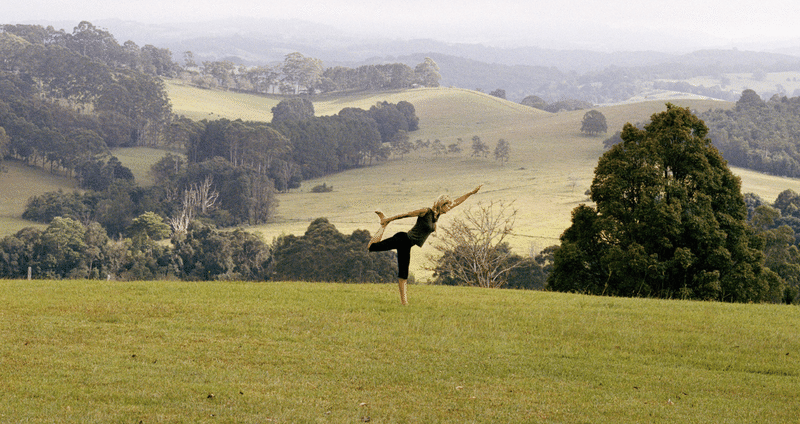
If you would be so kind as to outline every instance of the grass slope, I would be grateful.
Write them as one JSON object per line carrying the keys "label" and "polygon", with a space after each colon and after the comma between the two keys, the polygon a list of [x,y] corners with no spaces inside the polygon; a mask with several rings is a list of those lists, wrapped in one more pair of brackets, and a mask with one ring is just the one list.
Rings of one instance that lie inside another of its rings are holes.
{"label": "grass slope", "polygon": [[[358,228],[377,229],[376,208],[390,214],[406,212],[429,204],[441,193],[459,195],[481,183],[485,188],[464,206],[495,200],[513,201],[519,213],[511,246],[523,253],[558,243],[558,237],[569,224],[572,208],[589,200],[584,193],[589,188],[598,157],[603,153],[601,137],[584,137],[579,130],[584,111],[551,114],[474,91],[454,88],[426,88],[376,93],[354,93],[336,96],[318,96],[313,99],[317,115],[331,115],[346,107],[368,108],[379,101],[399,102],[406,99],[415,105],[421,129],[410,134],[412,140],[440,140],[446,145],[462,139],[462,154],[437,157],[430,151],[420,151],[374,166],[353,170],[304,183],[301,189],[279,196],[280,205],[275,222],[250,229],[262,233],[269,240],[283,233],[301,234],[315,217],[326,216],[342,231],[348,233]],[[270,121],[270,109],[279,102],[280,97],[197,89],[172,80],[166,84],[174,112],[198,119],[236,118]],[[664,110],[664,102],[659,100],[597,108],[606,116],[610,133],[618,130],[627,122],[645,121],[651,114]],[[800,192],[800,180],[776,177],[739,169],[734,169],[743,178],[743,191],[755,192],[770,202],[787,187]],[[503,166],[489,158],[470,158],[471,139],[476,134],[492,148],[501,137],[511,144],[511,160]],[[114,153],[133,169],[138,181],[148,185],[147,166],[161,157],[150,149],[125,149]],[[10,215],[0,215],[0,233],[11,233],[23,222],[18,218],[27,198],[18,202]],[[700,100],[671,100],[677,104],[691,107],[699,111],[719,107],[730,107],[729,103]],[[422,250],[414,249],[413,272],[425,279],[421,266],[432,249],[427,245]],[[310,188],[323,182],[334,186],[334,193],[310,194]],[[390,226],[390,231],[406,230],[412,222],[399,222]],[[29,180],[15,176],[12,184],[25,187]],[[4,183],[0,188],[0,195],[4,195]],[[14,225],[2,225],[10,220]]]}
{"label": "grass slope", "polygon": [[[570,223],[571,212],[578,204],[588,202],[585,192],[590,185],[598,157],[603,154],[602,137],[585,137],[579,130],[585,110],[551,114],[474,91],[454,88],[429,88],[388,92],[315,97],[313,101],[317,115],[332,115],[345,107],[367,108],[379,101],[397,102],[405,99],[414,104],[420,120],[420,130],[409,134],[412,140],[440,140],[446,145],[462,139],[463,154],[437,157],[430,151],[416,152],[376,166],[353,170],[304,183],[300,190],[279,196],[280,206],[274,223],[253,228],[270,239],[283,233],[302,234],[314,218],[326,216],[343,232],[348,233],[358,228],[377,229],[377,219],[372,211],[379,209],[388,214],[397,214],[428,205],[441,193],[459,195],[479,184],[485,184],[484,189],[465,205],[496,200],[512,201],[519,212],[511,245],[518,251],[524,253],[558,243],[558,237]],[[254,112],[270,108],[279,101],[278,97],[245,95],[240,93],[219,93],[219,97],[211,96],[207,91],[181,86],[174,82],[168,85],[177,114],[191,110],[220,115],[223,105],[228,116],[246,119]],[[665,109],[663,99],[632,104],[597,107],[607,118],[609,132],[616,132],[627,122],[640,122]],[[747,170],[733,169],[743,179],[743,192],[753,192],[772,202],[779,192],[789,188],[800,191],[800,180],[769,176]],[[489,158],[470,158],[471,140],[476,134],[493,149],[498,139],[503,138],[511,143],[511,160],[503,166]],[[412,251],[412,272],[423,281],[428,275],[422,267],[433,249],[428,245]],[[670,99],[673,103],[700,111],[732,105],[717,101]],[[335,187],[333,193],[311,194],[309,188],[324,182]],[[406,230],[413,222],[392,224],[390,231]],[[250,110],[251,105],[260,101],[262,105]],[[192,105],[184,110],[179,105]]]}
{"label": "grass slope", "polygon": [[800,414],[800,309],[795,307],[593,297],[580,295],[416,285],[410,287],[410,307],[400,307],[394,285],[356,285],[289,283],[100,282],[82,281],[0,281],[0,338],[0,372],[3,376],[1,422],[230,422],[243,423],[360,422],[368,417],[373,422],[609,422],[688,423],[795,422]]}
{"label": "grass slope", "polygon": [[52,174],[46,170],[38,167],[28,166],[21,162],[15,161],[2,161],[7,172],[0,172],[0,223],[0,237],[15,233],[25,227],[41,225],[20,218],[30,197],[57,190],[71,191],[77,188],[77,182],[73,179],[64,176]]}
{"label": "grass slope", "polygon": [[[143,186],[152,186],[154,182],[150,174],[150,168],[167,154],[166,150],[143,147],[134,147],[132,148],[118,148],[113,150],[111,154],[116,157],[127,167],[131,170],[135,178],[137,184]],[[172,152],[174,154],[182,156],[182,153]]]}

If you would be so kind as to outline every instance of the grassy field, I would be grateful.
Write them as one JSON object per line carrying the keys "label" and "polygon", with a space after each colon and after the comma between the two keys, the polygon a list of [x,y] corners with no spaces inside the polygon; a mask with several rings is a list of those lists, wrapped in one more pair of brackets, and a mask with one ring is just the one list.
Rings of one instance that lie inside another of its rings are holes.
{"label": "grassy field", "polygon": [[0,422],[310,423],[399,422],[710,423],[795,423],[800,413],[800,309],[789,306],[732,304],[594,297],[565,294],[418,285],[410,286],[410,307],[400,307],[394,285],[351,285],[296,283],[15,281],[0,281],[0,372],[3,376]]}
{"label": "grassy field", "polygon": [[59,190],[70,191],[77,188],[77,182],[73,179],[64,176],[51,174],[46,170],[38,167],[28,166],[21,162],[13,161],[2,161],[7,172],[0,173],[0,224],[0,237],[15,233],[25,227],[40,225],[20,218],[25,209],[28,200],[31,196]]}
{"label": "grassy field", "polygon": [[[584,194],[590,185],[598,157],[603,154],[602,141],[605,137],[586,137],[578,131],[585,111],[551,114],[469,90],[451,88],[421,89],[331,97],[323,96],[313,99],[317,115],[329,115],[349,106],[366,108],[382,100],[393,102],[406,100],[414,104],[420,120],[420,130],[410,134],[412,140],[440,140],[446,145],[462,139],[463,154],[437,157],[430,151],[421,151],[375,166],[350,171],[306,182],[300,190],[281,195],[278,215],[273,223],[254,228],[269,240],[284,233],[302,234],[312,220],[321,216],[327,217],[343,232],[349,233],[358,228],[377,229],[377,220],[372,211],[379,209],[388,214],[397,214],[428,205],[441,193],[459,195],[481,183],[485,188],[462,207],[481,201],[501,200],[514,203],[519,212],[511,244],[518,252],[527,253],[558,243],[558,237],[569,224],[572,208],[589,200]],[[270,109],[280,98],[227,93],[214,98],[205,91],[170,83],[168,87],[177,113],[197,111],[219,115],[223,109],[228,117],[249,117],[253,112]],[[609,132],[616,132],[627,122],[645,121],[651,114],[665,110],[664,99],[598,108],[607,118]],[[753,192],[772,202],[780,191],[790,188],[800,192],[800,180],[769,176],[747,170],[733,169],[743,179],[743,192]],[[493,149],[498,139],[503,138],[511,143],[511,160],[503,166],[491,159],[469,158],[471,140],[476,134]],[[423,281],[428,275],[422,267],[433,249],[427,244],[423,249],[412,250],[412,272]],[[702,111],[712,108],[731,107],[731,103],[693,99],[669,99],[673,103]],[[310,193],[309,188],[322,183],[335,186],[332,193]],[[389,231],[406,230],[413,222],[393,224]],[[250,106],[260,101],[263,106]]]}
{"label": "grassy field", "polygon": [[[800,72],[792,71],[778,72],[765,73],[762,78],[756,79],[752,73],[734,73],[713,77],[698,77],[682,80],[696,86],[701,86],[710,87],[719,86],[726,90],[732,90],[736,92],[740,92],[746,89],[752,89],[761,94],[781,91],[785,92],[787,96],[791,97],[796,96],[795,92],[800,89]],[[767,97],[762,99],[766,101],[770,99]]]}
{"label": "grassy field", "polygon": [[[112,154],[118,158],[124,165],[130,169],[134,175],[136,183],[143,186],[152,186],[154,182],[150,174],[150,167],[164,157],[167,151],[159,149],[140,147],[133,148],[120,148],[112,150]],[[172,154],[182,154],[174,152]]]}

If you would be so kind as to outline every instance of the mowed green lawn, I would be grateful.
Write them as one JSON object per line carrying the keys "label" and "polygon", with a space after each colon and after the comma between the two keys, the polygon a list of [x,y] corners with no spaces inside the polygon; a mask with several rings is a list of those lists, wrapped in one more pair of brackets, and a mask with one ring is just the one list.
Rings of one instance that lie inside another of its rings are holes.
{"label": "mowed green lawn", "polygon": [[355,285],[299,283],[24,281],[0,281],[0,372],[2,384],[0,422],[306,423],[401,422],[712,423],[797,423],[800,409],[800,311],[794,306],[733,304],[596,297],[556,293],[416,285],[409,286],[410,306],[400,307],[395,285]]}

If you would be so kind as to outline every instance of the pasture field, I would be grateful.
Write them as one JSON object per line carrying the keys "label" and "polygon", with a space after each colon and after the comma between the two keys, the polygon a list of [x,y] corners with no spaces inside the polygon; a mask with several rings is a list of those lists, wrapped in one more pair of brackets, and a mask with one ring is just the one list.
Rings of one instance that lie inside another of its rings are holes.
{"label": "pasture field", "polygon": [[287,423],[423,422],[684,423],[796,423],[800,410],[800,308],[782,305],[753,305],[597,297],[557,293],[417,285],[409,286],[410,306],[399,306],[395,285],[360,285],[304,283],[37,281],[0,281],[0,373],[3,377],[0,422]]}
{"label": "pasture field", "polygon": [[[372,211],[379,209],[388,214],[397,214],[427,206],[442,192],[457,196],[482,183],[484,188],[461,208],[466,208],[478,202],[500,201],[511,202],[518,211],[514,236],[510,241],[513,248],[523,254],[558,243],[558,237],[570,225],[571,211],[581,203],[590,202],[585,193],[590,186],[597,160],[603,154],[602,140],[620,129],[627,122],[635,123],[647,120],[651,114],[665,110],[664,99],[596,108],[607,118],[609,135],[588,138],[580,133],[580,123],[586,111],[548,113],[474,91],[455,88],[426,88],[386,92],[314,97],[313,101],[317,115],[333,115],[345,107],[367,108],[379,101],[399,102],[405,99],[413,104],[420,119],[420,129],[409,134],[412,140],[441,140],[446,146],[461,139],[462,154],[435,156],[431,150],[420,150],[375,166],[367,167],[304,182],[302,188],[279,196],[278,216],[272,223],[251,228],[269,240],[282,234],[302,234],[313,219],[326,216],[344,234],[363,227],[375,232],[378,222]],[[215,98],[206,91],[178,85],[174,82],[168,84],[176,113],[183,113],[178,105],[192,105],[191,110],[219,115],[224,105],[229,116],[247,119],[250,113],[270,108],[279,101],[278,97],[225,93]],[[742,169],[733,169],[743,180],[743,192],[753,192],[772,202],[778,193],[788,188],[800,191],[800,180],[770,176]],[[511,144],[511,160],[502,166],[491,158],[470,158],[472,137],[477,135],[493,149],[500,137]],[[412,271],[421,282],[430,275],[424,268],[427,258],[436,251],[427,243],[424,248],[412,250]],[[695,99],[667,99],[675,104],[701,112],[713,108],[731,108],[732,103]],[[323,183],[334,186],[332,193],[311,193],[310,188]],[[414,223],[409,220],[390,225],[389,232],[406,230]],[[264,105],[251,110],[248,105],[260,100]],[[450,217],[442,219],[445,226]]]}
{"label": "pasture field", "polygon": [[65,176],[52,174],[46,170],[39,167],[28,166],[21,162],[8,160],[1,163],[6,172],[0,172],[0,212],[0,237],[15,233],[25,227],[36,226],[44,226],[20,218],[30,197],[52,191],[62,190],[71,191],[79,188],[76,181]]}
{"label": "pasture field", "polygon": [[[134,147],[132,148],[118,148],[112,150],[112,154],[120,160],[124,165],[130,169],[134,176],[136,183],[141,186],[152,186],[154,182],[150,174],[150,170],[151,166],[163,158],[168,152],[161,149],[142,147]],[[183,152],[170,152],[176,155],[184,156]]]}
{"label": "pasture field", "polygon": [[780,91],[784,92],[788,97],[794,97],[800,88],[800,72],[794,71],[788,71],[784,72],[774,72],[764,73],[762,78],[755,78],[753,73],[732,73],[715,76],[696,77],[683,80],[669,80],[673,82],[683,81],[696,86],[712,87],[719,86],[724,89],[740,92],[746,89],[752,89],[759,93],[764,101],[769,100],[769,97],[764,97],[765,93],[774,93]]}
{"label": "pasture field", "polygon": [[[569,226],[572,209],[589,201],[586,191],[590,185],[598,157],[603,154],[602,141],[606,136],[588,138],[578,131],[585,111],[548,113],[474,91],[455,88],[424,88],[376,93],[354,93],[336,96],[315,96],[313,100],[317,115],[333,115],[346,106],[367,108],[379,101],[397,102],[406,100],[414,104],[420,120],[420,129],[410,134],[411,140],[439,140],[446,145],[461,142],[462,153],[436,157],[431,149],[422,149],[400,158],[395,157],[387,162],[304,182],[301,189],[278,195],[280,206],[273,222],[248,229],[263,234],[267,242],[282,234],[302,234],[313,219],[326,216],[341,232],[349,233],[356,229],[376,230],[378,222],[373,210],[379,209],[388,214],[398,214],[430,204],[441,192],[457,196],[482,183],[484,188],[460,208],[468,208],[480,202],[498,201],[511,202],[518,211],[514,236],[510,240],[511,246],[522,255],[558,243],[558,236]],[[166,86],[175,112],[197,119],[237,118],[271,121],[270,109],[282,98],[200,89],[184,85],[177,81],[168,81]],[[663,99],[596,108],[606,116],[610,135],[623,127],[624,123],[645,121],[650,115],[665,110]],[[746,170],[733,169],[743,180],[743,192],[753,192],[772,202],[780,191],[790,188],[800,192],[800,180],[770,176]],[[131,167],[141,184],[151,184],[146,168],[161,157],[154,149],[135,148],[114,151],[122,162]],[[470,158],[472,136],[479,136],[492,150],[500,138],[507,140],[512,148],[510,161],[502,165],[491,158]],[[19,219],[27,196],[0,214],[0,234],[12,233],[26,222]],[[427,243],[424,249],[413,249],[412,270],[420,282],[426,279],[424,267],[427,257],[436,252]],[[732,103],[693,99],[670,99],[677,105],[690,107],[699,112],[712,108],[731,107]],[[310,188],[323,183],[334,186],[332,193],[311,193]],[[408,220],[390,225],[389,233],[408,229],[413,223]],[[39,190],[24,189],[28,195],[41,194]],[[16,181],[25,186],[25,176],[18,176]],[[5,195],[6,183],[2,181],[0,196]],[[441,224],[446,225],[451,216],[446,216]],[[460,213],[458,208],[449,215]]]}

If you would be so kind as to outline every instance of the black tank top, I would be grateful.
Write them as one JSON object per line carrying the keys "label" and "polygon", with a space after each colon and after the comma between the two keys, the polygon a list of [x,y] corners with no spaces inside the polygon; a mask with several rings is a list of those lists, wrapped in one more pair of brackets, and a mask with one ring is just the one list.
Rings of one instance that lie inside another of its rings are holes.
{"label": "black tank top", "polygon": [[428,237],[436,228],[436,223],[439,217],[432,209],[428,208],[424,214],[418,217],[416,222],[412,229],[407,232],[408,238],[417,246],[422,247]]}

